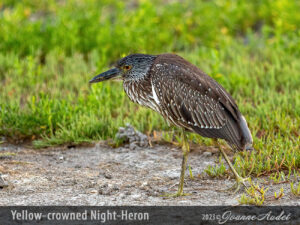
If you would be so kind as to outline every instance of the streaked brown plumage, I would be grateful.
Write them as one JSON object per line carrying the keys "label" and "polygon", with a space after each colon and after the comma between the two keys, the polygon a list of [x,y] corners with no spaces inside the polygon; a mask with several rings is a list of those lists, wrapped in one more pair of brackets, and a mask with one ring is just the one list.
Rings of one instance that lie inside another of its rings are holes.
{"label": "streaked brown plumage", "polygon": [[[149,107],[158,112],[167,120],[177,126],[199,134],[204,137],[225,139],[232,147],[241,150],[245,149],[246,145],[251,145],[252,141],[247,129],[243,132],[241,124],[244,120],[235,102],[222,86],[195,66],[177,55],[171,54],[163,54],[156,57],[147,75],[142,80],[124,80],[124,89],[131,100],[139,104]],[[153,98],[155,91],[158,101]]]}
{"label": "streaked brown plumage", "polygon": [[[195,66],[179,56],[174,54],[149,55],[137,54],[133,54],[122,59],[117,63],[115,68],[99,75],[93,78],[90,82],[92,83],[106,80],[118,75],[122,75],[124,90],[132,101],[155,110],[171,123],[188,131],[194,132],[204,137],[213,138],[220,138],[226,140],[231,147],[240,150],[251,148],[252,142],[252,137],[245,120],[232,97],[222,86]],[[220,149],[237,178],[238,182],[243,181],[236,172],[230,162],[225,153]],[[186,153],[184,153],[183,170],[186,162]],[[181,180],[181,190],[177,191],[182,194],[183,180]],[[184,170],[180,177],[184,176]]]}

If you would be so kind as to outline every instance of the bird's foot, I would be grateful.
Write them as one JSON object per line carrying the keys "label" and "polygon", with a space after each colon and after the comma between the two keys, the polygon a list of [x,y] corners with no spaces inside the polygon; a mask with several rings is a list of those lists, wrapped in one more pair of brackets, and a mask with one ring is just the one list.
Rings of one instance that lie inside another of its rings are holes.
{"label": "bird's foot", "polygon": [[236,180],[235,184],[231,187],[230,188],[221,190],[222,191],[229,192],[227,193],[232,193],[233,195],[235,194],[242,188],[243,191],[245,187],[246,188],[247,188],[246,181],[250,182],[250,178],[249,177],[245,178],[243,178],[239,176],[239,177],[236,178]]}
{"label": "bird's foot", "polygon": [[190,193],[185,193],[178,191],[176,193],[172,193],[160,195],[162,196],[160,197],[173,198],[184,196],[188,196],[192,194]]}

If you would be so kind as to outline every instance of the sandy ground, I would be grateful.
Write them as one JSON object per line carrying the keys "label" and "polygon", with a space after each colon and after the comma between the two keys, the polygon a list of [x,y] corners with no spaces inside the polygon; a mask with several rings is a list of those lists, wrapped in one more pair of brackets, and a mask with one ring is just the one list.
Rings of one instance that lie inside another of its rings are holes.
{"label": "sandy ground", "polygon": [[[0,147],[0,152],[6,152],[15,153],[15,155],[0,158],[0,171],[4,180],[8,183],[8,187],[0,189],[0,205],[238,205],[241,192],[233,195],[220,190],[233,185],[234,179],[215,179],[208,177],[204,171],[208,165],[214,165],[218,157],[218,153],[211,154],[212,147],[204,151],[201,147],[193,150],[190,154],[188,163],[192,168],[195,179],[190,179],[187,170],[185,182],[185,191],[191,195],[175,198],[160,197],[163,193],[176,193],[181,164],[181,150],[173,146],[159,145],[131,150],[123,147],[114,149],[98,143],[95,147],[42,149],[36,150],[12,146]],[[291,194],[289,183],[273,185],[268,183],[269,188],[265,205],[300,205],[300,200]],[[286,193],[280,200],[275,200],[273,191],[279,191],[282,185]],[[266,178],[259,178],[260,182],[270,179]]]}

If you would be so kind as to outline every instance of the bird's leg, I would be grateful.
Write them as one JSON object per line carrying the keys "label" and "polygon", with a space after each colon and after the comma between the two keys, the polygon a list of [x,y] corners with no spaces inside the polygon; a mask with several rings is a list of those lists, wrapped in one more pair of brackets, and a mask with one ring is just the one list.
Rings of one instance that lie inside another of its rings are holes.
{"label": "bird's leg", "polygon": [[225,152],[222,148],[218,142],[217,142],[219,150],[220,150],[224,158],[228,164],[231,170],[234,174],[236,179],[236,183],[233,185],[234,186],[230,188],[226,191],[234,190],[233,194],[235,194],[238,190],[239,192],[239,190],[241,186],[241,184],[245,187],[247,187],[245,183],[245,181],[247,181],[250,179],[248,178],[242,178],[237,172],[234,168],[228,157]]}
{"label": "bird's leg", "polygon": [[179,196],[183,195],[184,179],[186,167],[186,164],[189,152],[189,145],[186,139],[186,135],[185,135],[184,131],[182,131],[183,141],[182,152],[183,150],[183,156],[181,168],[180,180],[178,188],[177,195]]}
{"label": "bird's leg", "polygon": [[178,189],[177,193],[173,194],[162,195],[165,197],[175,197],[188,195],[187,193],[183,193],[184,181],[185,172],[186,168],[187,158],[188,160],[188,155],[190,150],[189,148],[189,144],[185,133],[183,129],[182,132],[183,142],[182,149],[183,155],[181,169],[180,179],[178,187]]}

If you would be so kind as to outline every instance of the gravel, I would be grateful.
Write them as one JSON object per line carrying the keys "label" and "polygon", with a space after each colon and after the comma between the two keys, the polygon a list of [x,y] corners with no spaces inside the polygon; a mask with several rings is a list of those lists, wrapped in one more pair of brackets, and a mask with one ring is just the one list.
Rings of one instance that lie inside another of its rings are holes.
{"label": "gravel", "polygon": [[[179,179],[182,157],[180,148],[175,148],[174,146],[158,145],[151,147],[140,147],[133,149],[121,147],[115,149],[97,143],[95,147],[88,147],[65,149],[67,148],[57,148],[38,150],[17,147],[9,148],[5,150],[16,154],[12,157],[0,159],[0,170],[3,180],[0,175],[0,186],[4,179],[8,186],[0,189],[0,205],[238,205],[241,192],[233,195],[220,190],[233,185],[234,180],[222,178],[214,179],[206,175],[204,171],[208,165],[213,166],[218,159],[218,153],[211,154],[215,149],[201,146],[193,149],[189,156],[188,164],[193,171],[194,179],[190,178],[187,169],[184,190],[191,195],[175,198],[161,197],[166,193],[176,193]],[[300,205],[299,200],[291,194],[288,183],[273,185],[266,185],[269,187],[265,203],[267,205]],[[274,197],[274,192],[279,193],[280,187],[284,187],[284,196],[277,201]],[[263,183],[270,180],[266,177],[260,177],[257,181]]]}

